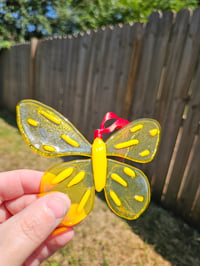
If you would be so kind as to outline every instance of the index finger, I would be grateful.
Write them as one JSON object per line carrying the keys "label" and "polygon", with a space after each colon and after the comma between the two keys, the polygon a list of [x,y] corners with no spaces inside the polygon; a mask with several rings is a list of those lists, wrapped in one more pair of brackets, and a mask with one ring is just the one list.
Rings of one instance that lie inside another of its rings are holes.
{"label": "index finger", "polygon": [[39,193],[39,190],[41,178],[43,174],[42,172],[31,170],[26,170],[22,169],[24,170],[16,170],[5,172],[0,173],[0,204],[4,201],[13,199],[21,196],[25,194],[32,194]]}

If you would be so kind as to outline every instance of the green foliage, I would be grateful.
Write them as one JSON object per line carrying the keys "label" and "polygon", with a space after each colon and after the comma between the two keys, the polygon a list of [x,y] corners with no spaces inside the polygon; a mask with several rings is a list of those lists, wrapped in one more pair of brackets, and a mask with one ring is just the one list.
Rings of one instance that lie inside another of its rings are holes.
{"label": "green foliage", "polygon": [[[62,13],[60,10],[67,8],[66,1],[62,0],[58,1],[59,0],[44,1],[46,0],[13,0],[9,1],[3,0],[0,3],[0,34],[7,40],[21,41],[28,40],[33,37],[37,37],[39,38],[45,35],[49,35],[53,33],[55,25],[59,22],[60,16],[62,19]],[[52,17],[49,12],[50,10],[54,10],[55,15]],[[57,24],[57,28],[59,29],[59,24]]]}
{"label": "green foliage", "polygon": [[0,36],[0,50],[3,49],[9,49],[10,48],[12,43],[9,41],[3,40]]}
{"label": "green foliage", "polygon": [[25,40],[29,40],[33,37],[41,38],[41,37],[50,35],[71,34],[108,25],[114,25],[118,23],[141,21],[145,21],[153,10],[160,10],[162,11],[172,9],[176,11],[186,7],[195,8],[198,4],[198,0],[9,0],[0,0],[0,36],[2,36],[0,40],[0,48],[8,47],[12,42],[20,42]]}

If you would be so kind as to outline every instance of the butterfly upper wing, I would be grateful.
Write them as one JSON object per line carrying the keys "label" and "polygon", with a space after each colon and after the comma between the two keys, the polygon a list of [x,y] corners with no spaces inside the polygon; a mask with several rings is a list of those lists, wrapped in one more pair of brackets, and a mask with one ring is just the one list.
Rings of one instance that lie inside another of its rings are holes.
{"label": "butterfly upper wing", "polygon": [[33,150],[41,155],[46,156],[53,156],[76,155],[74,154],[80,155],[91,156],[91,145],[77,129],[63,116],[52,108],[45,105],[39,102],[32,100],[22,100],[17,106],[17,118],[18,126],[23,136],[28,144]]}
{"label": "butterfly upper wing", "polygon": [[150,188],[149,183],[147,178],[142,171],[136,168],[120,162],[108,159],[108,167],[107,180],[106,185],[104,189],[106,199],[109,206],[113,212],[122,217],[129,220],[136,219],[144,212],[148,205],[150,200]]}
{"label": "butterfly upper wing", "polygon": [[160,127],[159,123],[155,120],[151,119],[140,119],[132,122],[128,124],[119,130],[115,133],[106,141],[107,147],[107,155],[114,156],[119,156],[131,160],[138,162],[148,162],[152,160],[156,154],[160,139]]}
{"label": "butterfly upper wing", "polygon": [[68,195],[71,201],[71,206],[69,211],[61,223],[62,225],[71,227],[77,224],[83,220],[91,211],[94,204],[95,194],[94,181],[93,183],[92,170],[91,159],[86,159],[88,160],[72,161],[58,164],[46,171],[42,178],[40,189],[41,194],[52,191],[57,191],[62,192]]}

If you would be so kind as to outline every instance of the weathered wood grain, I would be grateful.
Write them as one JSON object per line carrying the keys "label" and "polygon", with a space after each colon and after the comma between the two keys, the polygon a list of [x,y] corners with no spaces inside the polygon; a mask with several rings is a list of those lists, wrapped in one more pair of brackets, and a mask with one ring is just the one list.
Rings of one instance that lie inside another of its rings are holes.
{"label": "weathered wood grain", "polygon": [[185,104],[185,100],[189,87],[185,86],[181,87],[177,86],[176,81],[177,77],[181,71],[180,66],[184,51],[185,43],[186,37],[187,39],[189,21],[190,19],[190,12],[187,10],[181,10],[177,15],[175,23],[173,29],[171,37],[171,42],[168,54],[166,65],[166,70],[162,88],[161,89],[161,95],[159,100],[158,115],[156,116],[161,124],[162,128],[162,138],[159,150],[159,153],[154,163],[156,165],[153,176],[155,178],[159,177],[156,181],[152,180],[152,185],[154,196],[156,200],[160,201],[167,174],[176,140],[179,129],[181,125],[183,112]]}
{"label": "weathered wood grain", "polygon": [[[171,208],[178,208],[174,203],[176,201],[178,193],[181,183],[183,179],[184,172],[187,167],[188,160],[192,151],[192,147],[195,137],[197,133],[198,125],[200,118],[200,114],[197,107],[200,106],[200,92],[199,88],[200,80],[200,64],[198,58],[200,51],[200,27],[197,26],[200,25],[200,8],[198,12],[194,12],[191,22],[188,36],[186,42],[181,64],[180,67],[179,76],[177,76],[176,87],[180,87],[179,88],[187,86],[192,90],[189,92],[191,95],[189,101],[187,105],[187,112],[185,120],[183,126],[183,131],[173,168],[169,182],[167,192],[164,199],[164,203]],[[182,193],[185,194],[185,193],[191,197],[186,191],[188,190],[183,190]],[[188,95],[181,95],[182,97],[186,97]],[[184,210],[184,205],[180,208]],[[182,202],[180,197],[178,201]],[[195,71],[197,67],[197,72]]]}

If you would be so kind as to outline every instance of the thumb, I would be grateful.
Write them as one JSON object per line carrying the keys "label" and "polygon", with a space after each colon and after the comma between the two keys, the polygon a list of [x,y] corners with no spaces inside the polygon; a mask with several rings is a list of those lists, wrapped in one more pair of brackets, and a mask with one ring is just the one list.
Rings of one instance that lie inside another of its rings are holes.
{"label": "thumb", "polygon": [[1,261],[2,265],[21,265],[44,241],[49,235],[58,225],[64,217],[69,209],[70,205],[70,200],[62,193],[56,192],[54,193],[50,193],[40,198],[27,207],[22,211],[9,219],[4,223],[0,225],[0,258],[2,255]]}

